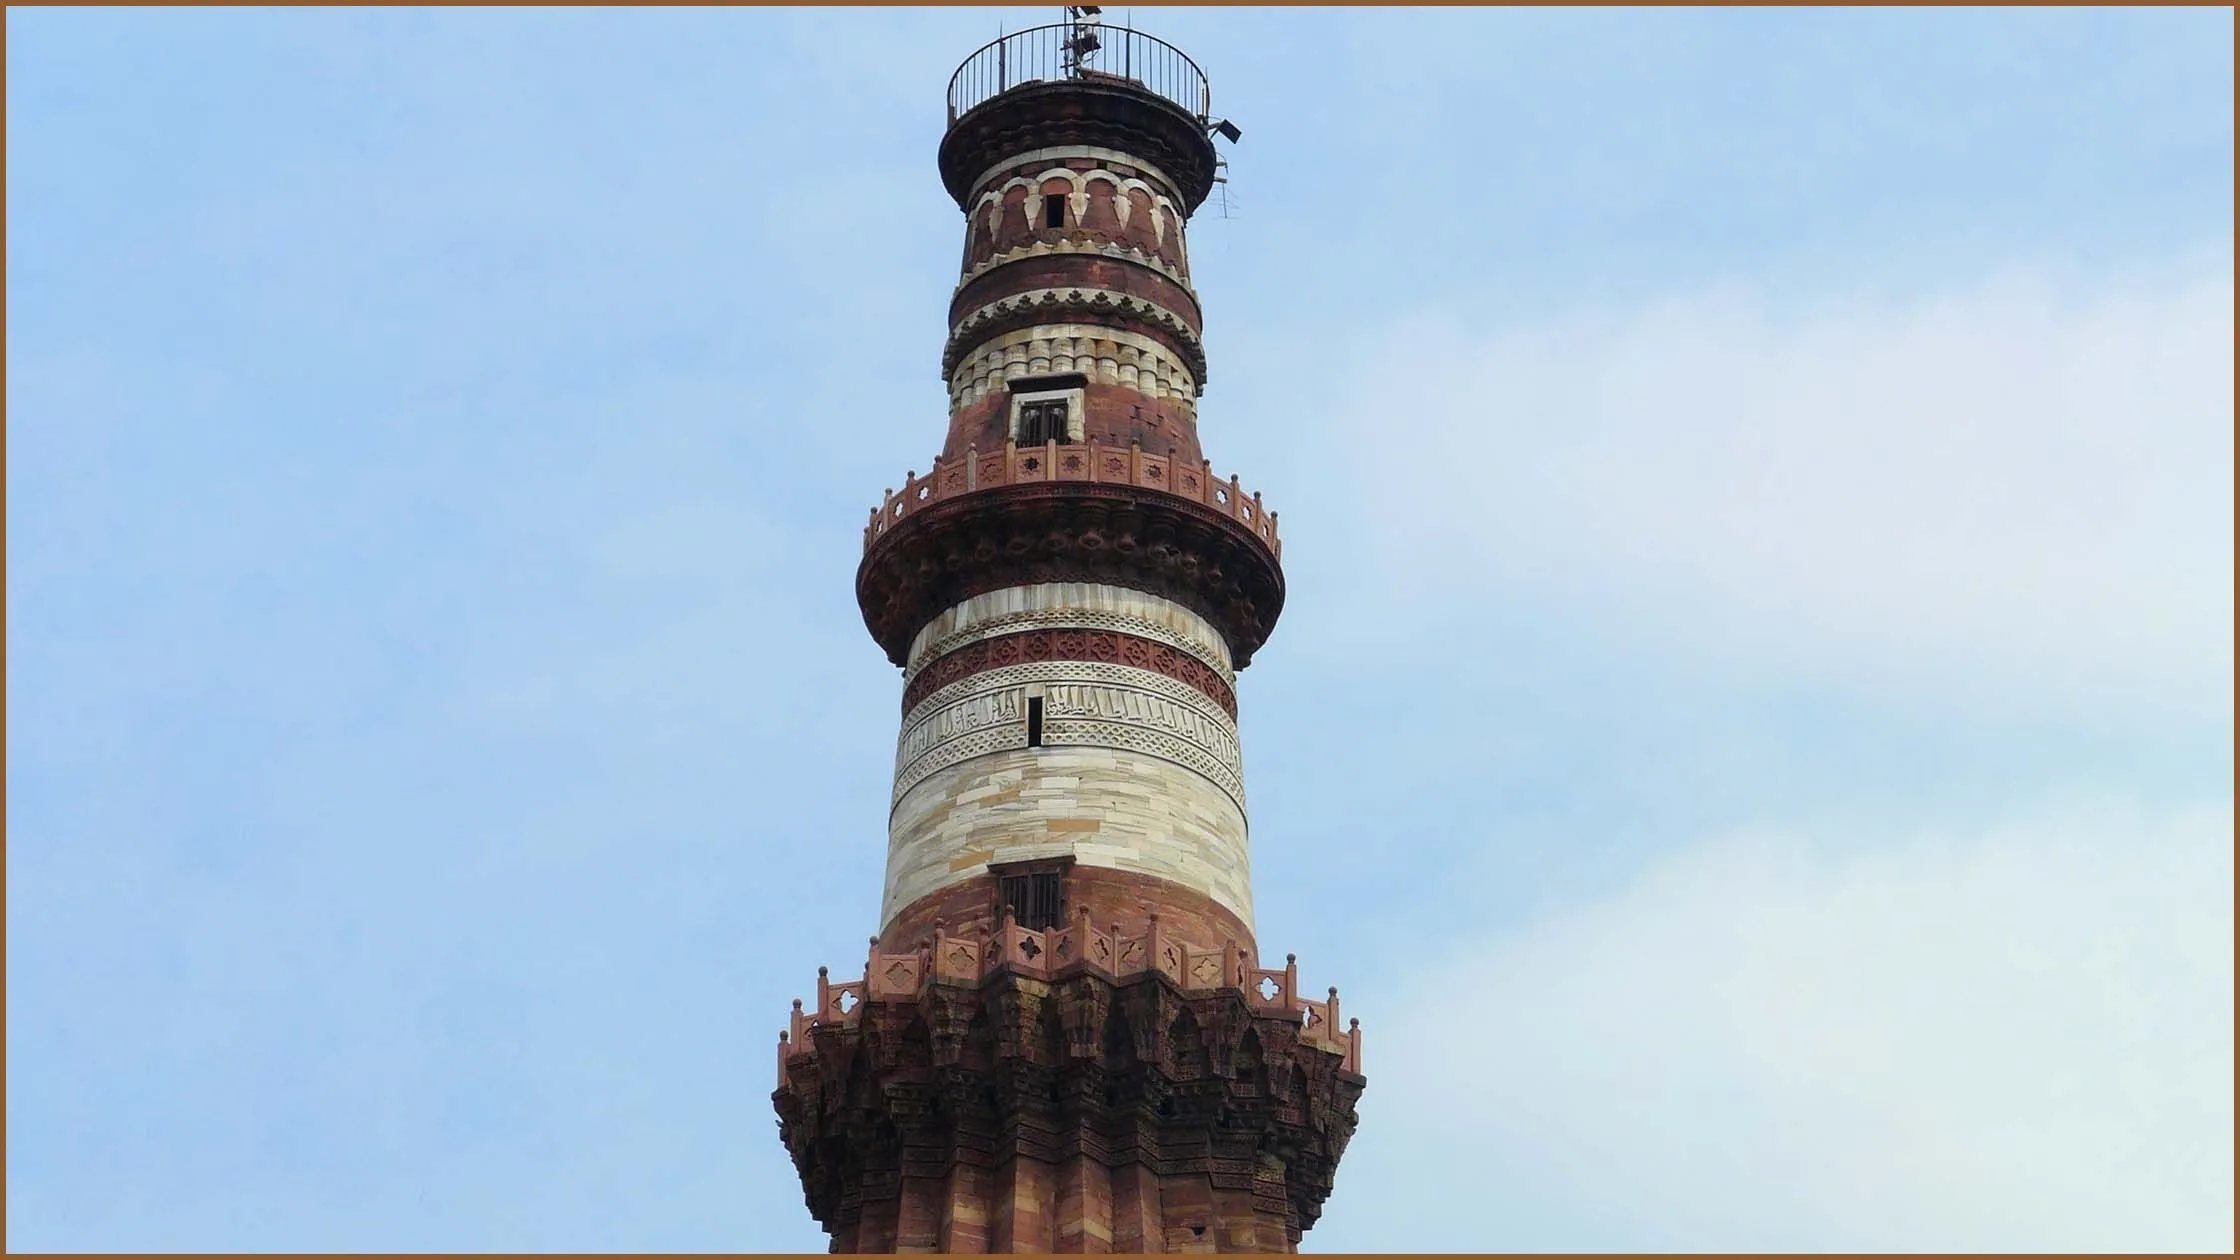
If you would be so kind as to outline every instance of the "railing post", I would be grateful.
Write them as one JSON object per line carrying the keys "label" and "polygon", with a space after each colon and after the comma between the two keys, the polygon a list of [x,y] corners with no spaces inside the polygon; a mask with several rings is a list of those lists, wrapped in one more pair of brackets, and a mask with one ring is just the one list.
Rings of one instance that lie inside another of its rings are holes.
{"label": "railing post", "polygon": [[1002,483],[1008,485],[1017,482],[1017,444],[1015,438],[1006,438],[1004,479]]}
{"label": "railing post", "polygon": [[1053,437],[1046,439],[1046,446],[1044,472],[1045,478],[1053,482],[1057,480],[1056,441]]}
{"label": "railing post", "polygon": [[1128,474],[1129,484],[1139,486],[1143,483],[1142,470],[1142,449],[1139,440],[1131,440],[1130,447],[1130,458]]}
{"label": "railing post", "polygon": [[965,473],[966,491],[971,491],[977,489],[977,453],[976,446],[968,446],[967,465]]}
{"label": "railing post", "polygon": [[1095,439],[1091,438],[1088,442],[1089,459],[1088,480],[1092,482],[1097,481],[1099,448]]}
{"label": "railing post", "polygon": [[1294,1012],[1300,1009],[1297,996],[1297,970],[1295,954],[1288,954],[1282,996],[1286,1010]]}
{"label": "railing post", "polygon": [[820,966],[818,971],[816,1019],[822,1020],[828,1008],[829,996],[828,967]]}

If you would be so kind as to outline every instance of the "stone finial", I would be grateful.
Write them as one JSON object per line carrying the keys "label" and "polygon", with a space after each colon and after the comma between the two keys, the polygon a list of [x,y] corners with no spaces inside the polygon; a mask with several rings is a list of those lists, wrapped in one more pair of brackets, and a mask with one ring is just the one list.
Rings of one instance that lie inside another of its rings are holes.
{"label": "stone finial", "polygon": [[803,999],[795,998],[792,1002],[792,1009],[798,1015],[803,1009]]}
{"label": "stone finial", "polygon": [[818,969],[818,974],[820,978],[825,978],[829,975],[828,966],[820,965]]}

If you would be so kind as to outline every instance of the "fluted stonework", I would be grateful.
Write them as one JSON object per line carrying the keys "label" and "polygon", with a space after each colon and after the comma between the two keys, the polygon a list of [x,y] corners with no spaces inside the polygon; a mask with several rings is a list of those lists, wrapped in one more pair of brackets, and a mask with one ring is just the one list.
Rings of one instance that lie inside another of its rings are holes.
{"label": "fluted stonework", "polygon": [[[951,410],[942,452],[873,510],[855,585],[868,630],[903,676],[884,894],[863,978],[836,982],[820,972],[817,997],[781,1036],[776,1107],[810,1205],[838,1251],[1287,1251],[1319,1217],[1363,1087],[1359,1029],[1297,991],[1297,967],[1261,968],[1255,936],[1237,678],[1272,630],[1285,596],[1276,517],[1234,477],[1217,478],[1200,451],[1197,404],[1209,370],[1184,234],[1216,171],[1204,81],[1186,57],[1148,37],[1108,29],[1095,67],[1072,24],[1006,37],[960,68],[939,163],[965,220],[965,248],[940,363]],[[1068,41],[1061,74],[1029,74],[1042,39]]]}

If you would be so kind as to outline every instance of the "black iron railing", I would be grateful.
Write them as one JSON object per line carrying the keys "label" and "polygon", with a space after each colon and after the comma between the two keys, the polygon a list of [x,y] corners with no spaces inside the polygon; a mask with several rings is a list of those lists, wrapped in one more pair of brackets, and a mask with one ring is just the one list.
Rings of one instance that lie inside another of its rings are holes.
{"label": "black iron railing", "polygon": [[1210,116],[1210,86],[1203,72],[1188,55],[1164,41],[1129,28],[1091,23],[1066,22],[1031,28],[999,38],[969,56],[952,77],[947,96],[949,122],[1004,91],[1038,82],[1108,78],[1133,82],[1202,119]]}

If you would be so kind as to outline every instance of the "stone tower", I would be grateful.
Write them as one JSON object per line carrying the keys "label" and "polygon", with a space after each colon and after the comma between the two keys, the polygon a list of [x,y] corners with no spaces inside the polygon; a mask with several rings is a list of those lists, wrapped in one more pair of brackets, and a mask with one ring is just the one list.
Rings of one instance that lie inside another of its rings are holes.
{"label": "stone tower", "polygon": [[1190,58],[1158,39],[1099,24],[1086,8],[983,47],[952,78],[938,169],[964,216],[964,252],[941,362],[950,413],[941,455],[872,512],[855,586],[870,634],[903,674],[883,906],[862,976],[836,982],[820,967],[813,1007],[798,1001],[778,1049],[779,1128],[833,1251],[1291,1251],[1319,1216],[1363,1091],[1358,1023],[1341,1023],[1336,989],[1322,1002],[1300,995],[1295,964],[1262,967],[1253,922],[1235,677],[1269,635],[1285,598],[1276,517],[1202,458],[1196,406],[1208,369],[1185,241],[1186,224],[1218,178],[1213,134],[1239,134],[1211,116],[1208,83]]}

